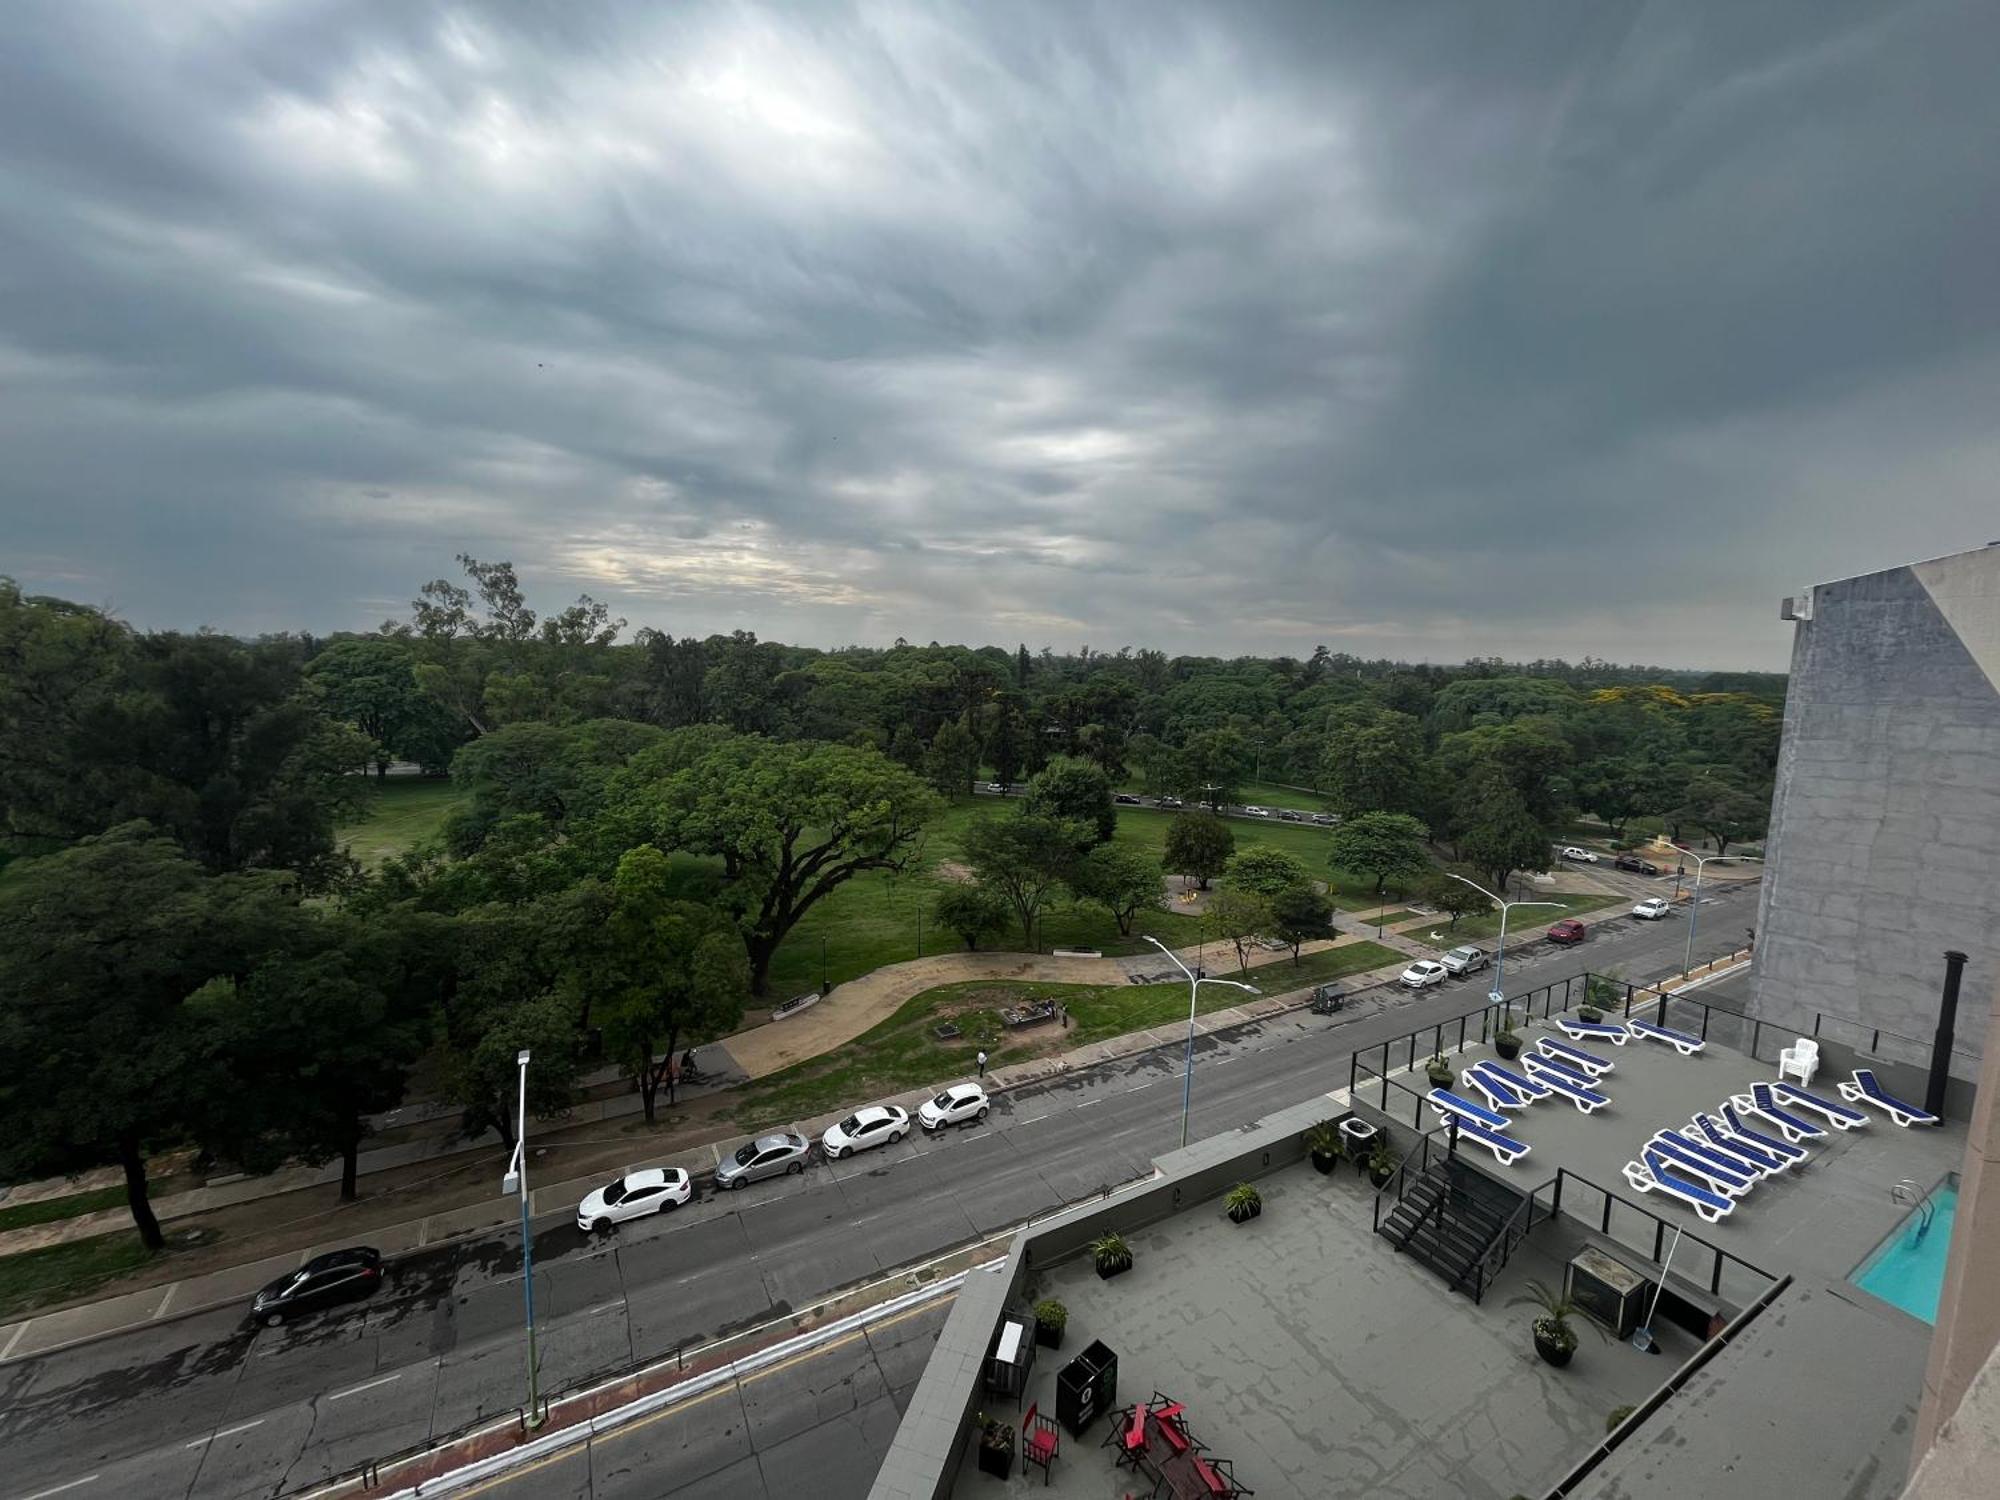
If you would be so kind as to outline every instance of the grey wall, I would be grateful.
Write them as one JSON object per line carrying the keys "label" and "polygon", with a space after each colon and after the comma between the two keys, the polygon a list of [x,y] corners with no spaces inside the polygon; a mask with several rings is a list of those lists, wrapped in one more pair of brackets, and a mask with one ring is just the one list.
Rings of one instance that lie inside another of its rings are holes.
{"label": "grey wall", "polygon": [[[1916,1060],[1935,1027],[1945,948],[1966,951],[1968,993],[1982,994],[2000,969],[2000,696],[1990,675],[2000,634],[2000,547],[1818,586],[1810,594],[1812,619],[1798,623],[1759,912],[1752,1005],[1757,1015],[1808,1032],[1816,1011],[1841,1019],[1826,1034],[1864,1047],[1876,1027],[1917,1040],[1921,1047],[1885,1037],[1881,1055]],[[1980,1037],[1963,1036],[1954,1074],[1975,1077]]]}

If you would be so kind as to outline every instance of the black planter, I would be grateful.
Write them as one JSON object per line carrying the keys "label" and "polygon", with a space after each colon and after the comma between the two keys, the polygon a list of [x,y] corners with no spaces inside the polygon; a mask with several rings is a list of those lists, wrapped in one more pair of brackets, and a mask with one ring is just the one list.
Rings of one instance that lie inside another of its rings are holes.
{"label": "black planter", "polygon": [[1001,1427],[997,1430],[1004,1435],[1005,1440],[1003,1445],[989,1444],[983,1435],[977,1444],[977,1461],[980,1472],[1005,1480],[1010,1477],[1014,1460],[1013,1428]]}
{"label": "black planter", "polygon": [[1427,1070],[1426,1077],[1433,1088],[1450,1088],[1455,1076],[1448,1070],[1444,1070],[1440,1073]]}
{"label": "black planter", "polygon": [[1368,1170],[1368,1175],[1371,1183],[1375,1188],[1379,1189],[1386,1185],[1394,1176],[1396,1169],[1392,1167],[1387,1169],[1379,1170],[1371,1166]]}
{"label": "black planter", "polygon": [[1101,1279],[1110,1279],[1131,1269],[1133,1262],[1127,1259],[1110,1263],[1097,1262],[1095,1268]]}
{"label": "black planter", "polygon": [[1261,1215],[1261,1203],[1240,1207],[1234,1207],[1226,1210],[1227,1216],[1235,1223],[1240,1225]]}
{"label": "black planter", "polygon": [[1537,1323],[1532,1330],[1536,1352],[1546,1363],[1558,1368],[1566,1366],[1574,1354],[1575,1346],[1573,1341],[1563,1342],[1550,1337],[1545,1333],[1541,1324]]}
{"label": "black planter", "polygon": [[1038,1320],[1036,1324],[1036,1341],[1039,1346],[1055,1349],[1060,1348],[1064,1331],[1062,1327],[1053,1327]]}
{"label": "black planter", "polygon": [[1497,1053],[1503,1060],[1514,1060],[1520,1055],[1522,1044],[1518,1036],[1508,1036],[1504,1035],[1495,1038],[1494,1046]]}
{"label": "black planter", "polygon": [[1311,1164],[1316,1171],[1323,1175],[1332,1174],[1340,1159],[1338,1153],[1324,1153],[1314,1150],[1310,1155]]}

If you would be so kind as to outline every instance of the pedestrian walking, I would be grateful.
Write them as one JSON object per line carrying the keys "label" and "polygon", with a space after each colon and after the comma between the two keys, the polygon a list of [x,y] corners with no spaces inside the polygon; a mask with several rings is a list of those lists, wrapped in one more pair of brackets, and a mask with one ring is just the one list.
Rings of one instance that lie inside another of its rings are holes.
{"label": "pedestrian walking", "polygon": [[986,1052],[982,1049],[977,1053],[976,1064],[978,1076],[983,1078],[988,1060]]}

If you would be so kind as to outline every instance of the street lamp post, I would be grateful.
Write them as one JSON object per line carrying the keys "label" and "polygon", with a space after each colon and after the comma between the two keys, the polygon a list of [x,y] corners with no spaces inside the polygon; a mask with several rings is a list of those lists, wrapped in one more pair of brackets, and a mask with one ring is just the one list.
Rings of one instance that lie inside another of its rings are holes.
{"label": "street lamp post", "polygon": [[1692,952],[1698,919],[1699,894],[1706,863],[1714,862],[1763,862],[1761,857],[1716,855],[1703,857],[1675,844],[1678,853],[1697,862],[1697,873],[1691,896],[1687,938],[1684,953],[1683,980],[1690,976],[1692,964]]}
{"label": "street lamp post", "polygon": [[524,1269],[524,1296],[527,1342],[528,1402],[526,1424],[531,1431],[542,1423],[538,1395],[538,1363],[533,1288],[532,1242],[530,1228],[530,1199],[526,1173],[525,1106],[526,1080],[531,1054],[524,1048],[516,1055],[519,1068],[519,1108],[515,1149],[503,1181],[503,1193],[518,1193],[520,1207]]}
{"label": "street lamp post", "polygon": [[1501,908],[1502,918],[1496,949],[1494,986],[1488,996],[1489,1004],[1504,1004],[1504,945],[1511,910],[1515,907],[1560,907],[1563,903],[1534,901],[1507,901],[1466,877],[1452,872],[1446,872],[1451,878],[1469,886],[1495,902]]}
{"label": "street lamp post", "polygon": [[1192,1050],[1198,991],[1202,984],[1216,984],[1239,989],[1254,995],[1262,993],[1257,987],[1247,983],[1212,977],[1198,977],[1186,967],[1174,952],[1150,934],[1145,939],[1168,957],[1190,981],[1190,1004],[1184,1058],[1184,1082],[1180,1145],[1185,1149],[1188,1139],[1191,1091]]}

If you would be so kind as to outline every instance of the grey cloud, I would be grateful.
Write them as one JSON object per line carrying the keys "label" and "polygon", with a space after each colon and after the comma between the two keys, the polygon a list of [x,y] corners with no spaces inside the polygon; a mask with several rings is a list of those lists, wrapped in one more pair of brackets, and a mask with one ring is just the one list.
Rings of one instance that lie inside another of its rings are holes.
{"label": "grey cloud", "polygon": [[1332,645],[1437,659],[1506,650],[1776,666],[1788,645],[1770,604],[1802,582],[1986,540],[1997,303],[1989,289],[2000,100],[1985,80],[2000,21],[1974,0],[1757,5],[1160,4],[477,7],[216,1],[163,7],[46,1],[0,16],[0,566],[35,587],[115,602],[138,622],[251,629],[365,627],[458,551],[513,557],[538,593],[598,592],[635,623],[823,641],[1006,638],[1227,651]]}

